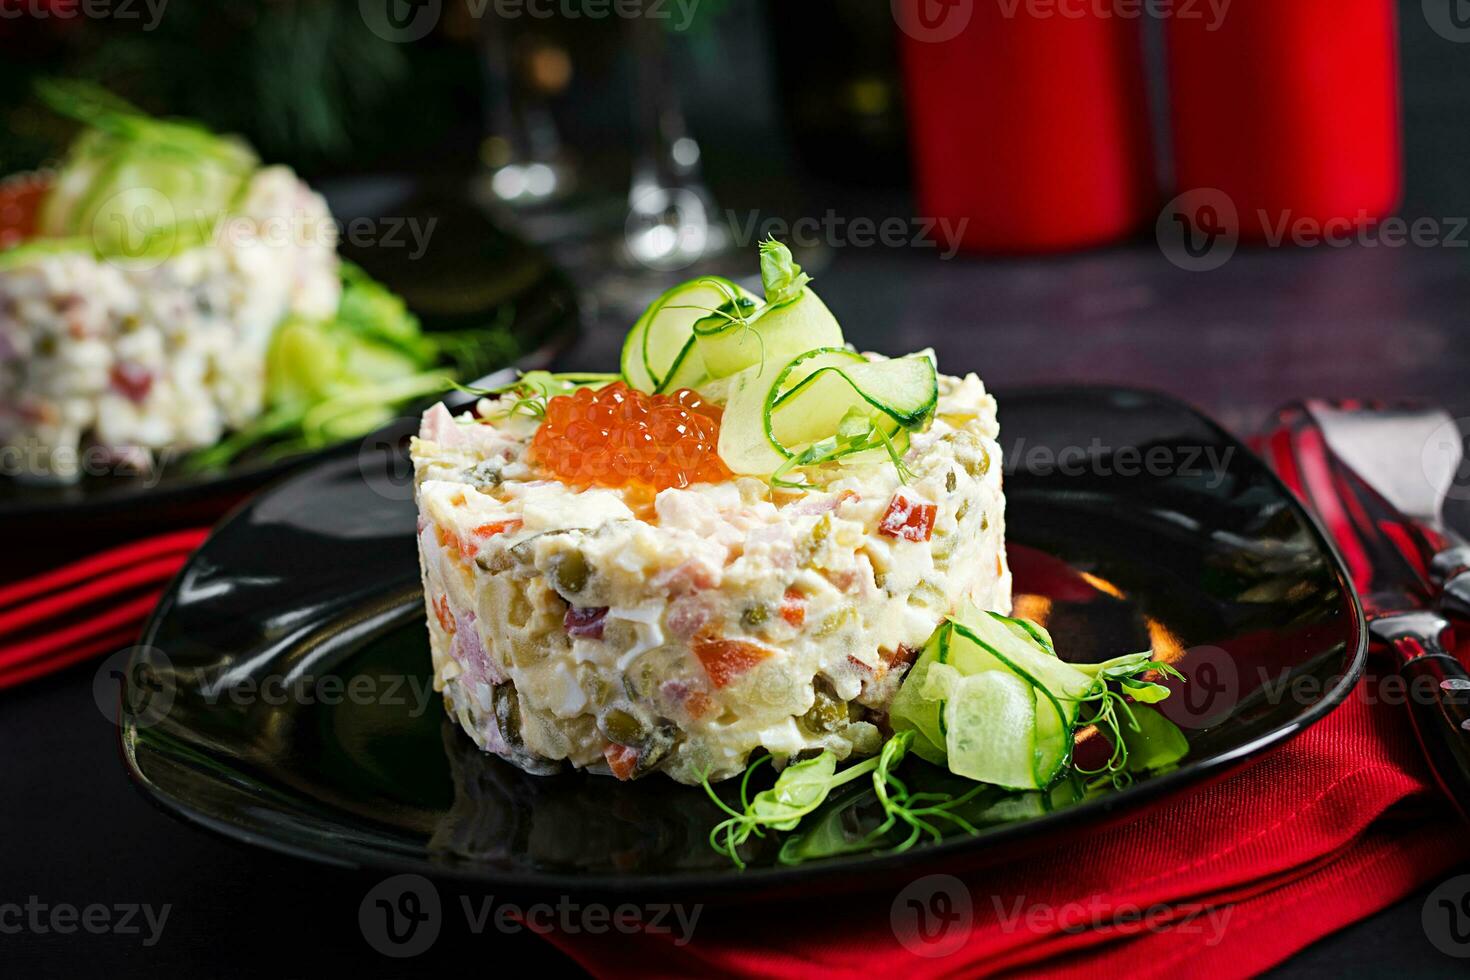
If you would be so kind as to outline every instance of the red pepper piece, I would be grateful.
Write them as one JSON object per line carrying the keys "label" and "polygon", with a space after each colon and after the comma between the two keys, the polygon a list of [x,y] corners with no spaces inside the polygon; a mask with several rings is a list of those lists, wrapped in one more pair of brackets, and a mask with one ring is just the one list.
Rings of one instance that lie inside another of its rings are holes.
{"label": "red pepper piece", "polygon": [[887,536],[910,541],[930,541],[937,513],[936,505],[912,499],[901,491],[894,495],[879,524],[878,531]]}

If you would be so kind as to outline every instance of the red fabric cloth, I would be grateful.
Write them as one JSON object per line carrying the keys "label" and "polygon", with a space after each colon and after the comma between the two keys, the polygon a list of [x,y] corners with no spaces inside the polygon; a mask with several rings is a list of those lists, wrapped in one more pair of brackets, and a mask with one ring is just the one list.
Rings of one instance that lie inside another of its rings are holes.
{"label": "red fabric cloth", "polygon": [[208,535],[208,528],[194,528],[143,537],[71,560],[79,545],[72,545],[72,550],[16,549],[0,567],[0,690],[22,684],[77,663],[121,649],[135,642],[167,583]]}
{"label": "red fabric cloth", "polygon": [[[1229,777],[1158,803],[1111,827],[1074,834],[1023,860],[962,876],[970,894],[970,928],[941,934],[931,953],[958,946],[946,956],[920,956],[900,943],[891,917],[902,883],[884,891],[795,904],[703,909],[689,944],[679,947],[668,934],[549,935],[558,946],[596,976],[934,977],[1043,971],[1049,976],[1229,977],[1250,975],[1283,960],[1319,938],[1385,907],[1470,857],[1470,840],[1432,784],[1396,689],[1370,674],[1343,705],[1308,731]],[[1136,924],[1141,909],[1153,925]],[[937,869],[916,867],[916,879]]]}

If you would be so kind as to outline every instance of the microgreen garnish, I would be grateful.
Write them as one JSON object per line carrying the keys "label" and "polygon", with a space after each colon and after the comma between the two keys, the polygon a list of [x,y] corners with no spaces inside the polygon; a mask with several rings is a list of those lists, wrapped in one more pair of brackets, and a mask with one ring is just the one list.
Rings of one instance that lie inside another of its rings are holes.
{"label": "microgreen garnish", "polygon": [[514,399],[490,416],[494,418],[507,418],[520,415],[544,421],[547,401],[559,395],[574,393],[579,388],[601,388],[620,379],[621,375],[604,373],[553,373],[545,371],[531,371],[520,374],[516,379],[492,388],[485,388],[454,384],[454,388],[468,394],[489,398],[515,395]]}
{"label": "microgreen garnish", "polygon": [[811,279],[794,260],[787,246],[772,237],[760,243],[759,250],[762,283],[767,304],[771,306],[777,306],[796,299]]}
{"label": "microgreen garnish", "polygon": [[[927,839],[937,841],[952,833],[979,834],[981,827],[1128,786],[1137,774],[1171,767],[1189,750],[1181,731],[1146,703],[1167,697],[1168,689],[1145,676],[1182,677],[1173,666],[1151,660],[1150,653],[1131,654],[1094,665],[1071,665],[1058,660],[1050,636],[1037,624],[968,608],[939,627],[906,678],[888,714],[895,731],[878,754],[839,771],[832,751],[787,767],[768,790],[751,795],[752,777],[770,757],[754,761],[741,780],[737,806],[726,804],[705,780],[705,790],[727,816],[710,833],[711,846],[743,868],[749,855],[740,850],[752,838],[787,832],[776,858],[786,864],[849,853],[886,853],[906,850]],[[1097,767],[1073,763],[1070,750],[1079,728],[1094,727],[1112,746],[1108,759]],[[1037,711],[1028,725],[1019,723],[995,693],[1018,686]],[[977,759],[984,763],[992,753],[1018,761],[995,770],[995,783],[967,771]],[[897,770],[910,754],[921,756],[901,779]],[[1024,774],[1049,759],[1029,786]],[[1062,725],[1045,722],[1053,708]],[[1043,737],[1057,744],[1043,748]]]}
{"label": "microgreen garnish", "polygon": [[[823,805],[834,790],[871,774],[871,795],[882,815],[881,822],[859,840],[841,844],[842,851],[877,850],[906,851],[926,836],[940,841],[946,826],[977,834],[977,828],[957,812],[987,788],[977,784],[957,797],[935,792],[913,792],[895,773],[913,741],[913,732],[899,733],[885,743],[879,754],[836,772],[837,758],[829,749],[815,757],[787,766],[769,789],[750,796],[750,782],[755,772],[771,758],[763,755],[748,766],[740,784],[738,810],[723,802],[706,779],[702,782],[707,794],[728,817],[710,831],[710,845],[742,869],[747,865],[739,849],[753,837],[764,837],[767,831],[791,831]],[[790,838],[781,847],[780,860],[791,865],[807,858],[803,852],[804,836]]]}
{"label": "microgreen garnish", "polygon": [[[847,413],[839,424],[836,434],[812,444],[782,464],[768,479],[772,486],[789,489],[810,489],[813,485],[804,477],[800,481],[788,479],[787,475],[794,470],[818,466],[861,453],[883,449],[896,469],[901,484],[907,484],[914,475],[904,461],[903,454],[882,422],[855,408]],[[905,430],[899,430],[903,437],[908,438]]]}

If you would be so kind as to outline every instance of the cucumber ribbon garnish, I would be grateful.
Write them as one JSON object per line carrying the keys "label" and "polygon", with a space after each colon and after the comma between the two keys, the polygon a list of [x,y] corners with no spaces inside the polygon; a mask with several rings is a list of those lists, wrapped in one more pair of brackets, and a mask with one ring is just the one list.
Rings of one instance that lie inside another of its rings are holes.
{"label": "cucumber ribbon garnish", "polygon": [[783,244],[772,239],[759,246],[764,303],[728,279],[710,276],[684,282],[661,295],[637,321],[625,340],[621,361],[622,376],[633,387],[653,394],[687,387],[724,406],[718,452],[732,473],[765,477],[780,486],[810,486],[810,468],[845,462],[891,461],[906,476],[902,461],[910,433],[924,429],[932,421],[937,401],[937,375],[931,354],[923,353],[895,359],[865,357],[848,348],[836,318],[809,287],[810,279]]}
{"label": "cucumber ribbon garnish", "polygon": [[[1178,670],[1142,651],[1095,664],[1070,664],[1058,658],[1050,635],[1037,623],[968,607],[942,623],[926,644],[889,708],[893,733],[878,755],[839,770],[832,751],[787,766],[768,790],[750,794],[751,777],[769,757],[752,762],[740,784],[737,806],[722,801],[706,780],[705,789],[728,816],[711,831],[711,845],[743,868],[742,845],[769,832],[789,833],[777,858],[787,864],[844,853],[905,850],[925,838],[940,840],[949,832],[979,833],[983,826],[1032,815],[1129,783],[1135,774],[1171,768],[1188,752],[1188,742],[1179,729],[1148,705],[1167,698],[1170,690],[1148,676],[1180,678]],[[1112,747],[1106,762],[1089,770],[1076,765],[1071,755],[1079,730],[1092,725]],[[931,764],[902,779],[894,771],[908,754]]]}

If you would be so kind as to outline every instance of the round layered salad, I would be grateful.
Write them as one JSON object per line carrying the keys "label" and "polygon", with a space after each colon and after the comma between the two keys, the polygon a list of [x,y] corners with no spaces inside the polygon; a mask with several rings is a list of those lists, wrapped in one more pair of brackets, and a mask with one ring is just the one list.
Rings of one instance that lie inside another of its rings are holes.
{"label": "round layered salad", "polygon": [[963,605],[1009,612],[1011,577],[1005,559],[1001,459],[994,401],[978,378],[942,376],[928,351],[898,359],[854,352],[784,247],[772,241],[762,249],[763,302],[724,279],[700,279],[675,288],[654,304],[630,333],[619,375],[577,376],[529,375],[456,418],[440,405],[429,411],[412,446],[420,520],[419,543],[435,679],[450,713],[481,747],[535,773],[573,766],[628,779],[659,771],[685,784],[736,776],[759,751],[786,761],[828,752],[836,759],[874,754],[889,734],[888,709],[915,657],[940,624]]}
{"label": "round layered salad", "polygon": [[289,448],[310,448],[368,430],[391,416],[391,406],[447,386],[437,366],[443,345],[426,336],[399,299],[336,256],[337,230],[325,202],[285,166],[263,166],[248,145],[187,122],[156,119],[92,86],[53,82],[40,90],[45,102],[83,127],[59,169],[0,183],[0,446],[6,450],[4,476],[50,481],[74,481],[96,463],[104,473],[152,468],[184,456],[202,469],[222,464],[247,447],[271,437]]}

